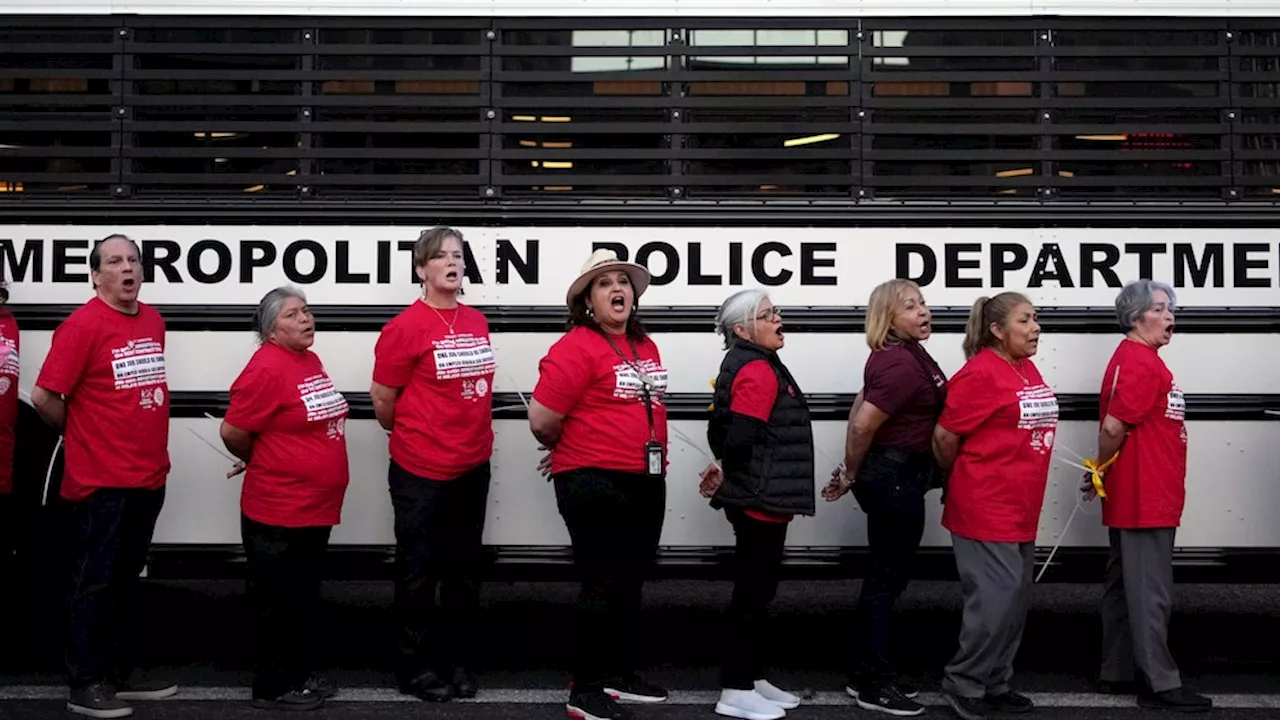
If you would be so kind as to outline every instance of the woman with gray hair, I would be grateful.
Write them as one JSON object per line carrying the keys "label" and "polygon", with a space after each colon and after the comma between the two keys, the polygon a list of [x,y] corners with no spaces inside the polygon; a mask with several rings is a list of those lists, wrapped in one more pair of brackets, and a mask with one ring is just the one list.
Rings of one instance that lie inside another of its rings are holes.
{"label": "woman with gray hair", "polygon": [[799,698],[772,685],[765,677],[759,636],[777,590],[788,525],[795,514],[812,516],[815,511],[814,447],[810,413],[803,394],[776,352],[785,345],[781,313],[762,290],[748,289],[734,294],[723,303],[716,320],[716,331],[724,337],[726,353],[716,379],[708,441],[717,461],[702,472],[701,491],[715,509],[723,509],[735,532],[734,588],[730,605],[718,714],[751,720],[775,720],[800,704]]}
{"label": "woman with gray hair", "polygon": [[332,528],[338,524],[349,477],[345,430],[349,404],[334,386],[317,355],[310,350],[315,334],[314,322],[302,291],[282,286],[265,294],[253,318],[260,345],[231,387],[229,407],[219,432],[228,450],[243,461],[245,474],[241,496],[241,528],[248,569],[247,587],[256,609],[257,658],[251,704],[262,709],[315,709],[337,690],[309,672],[311,627],[310,616],[317,599],[323,564]]}
{"label": "woman with gray hair", "polygon": [[1185,504],[1187,437],[1184,396],[1158,352],[1172,340],[1176,294],[1168,284],[1146,279],[1128,283],[1116,297],[1116,317],[1126,334],[1117,347],[1105,371],[1101,389],[1097,463],[1111,463],[1099,488],[1088,475],[1082,489],[1090,500],[1100,489],[1103,499],[1102,521],[1109,529],[1110,551],[1101,610],[1103,622],[1103,658],[1100,674],[1101,686],[1110,693],[1136,693],[1141,706],[1186,711],[1203,711],[1211,708],[1211,701],[1184,688],[1166,639],[1173,598],[1172,556],[1175,536]]}

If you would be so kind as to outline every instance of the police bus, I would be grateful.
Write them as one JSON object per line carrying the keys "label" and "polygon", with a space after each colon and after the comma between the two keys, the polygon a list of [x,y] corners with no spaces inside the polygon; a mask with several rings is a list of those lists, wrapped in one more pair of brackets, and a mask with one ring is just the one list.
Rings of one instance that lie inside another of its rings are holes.
{"label": "police bus", "polygon": [[[974,299],[1001,289],[1024,290],[1039,307],[1044,334],[1036,361],[1062,403],[1057,447],[1093,454],[1101,373],[1120,336],[1111,305],[1123,282],[1147,276],[1174,284],[1180,305],[1174,342],[1162,352],[1186,394],[1190,446],[1187,511],[1177,539],[1179,572],[1233,580],[1273,576],[1280,535],[1280,442],[1270,421],[1280,339],[1280,17],[1266,0],[952,0],[948,1],[604,0],[568,5],[537,0],[350,2],[339,0],[9,0],[0,27],[0,264],[22,332],[21,389],[29,393],[57,324],[91,295],[86,258],[94,240],[121,231],[140,241],[147,275],[141,297],[167,318],[172,470],[150,573],[197,578],[239,572],[238,482],[214,447],[229,385],[255,347],[249,317],[263,293],[286,282],[304,289],[318,318],[316,349],[354,411],[348,428],[352,481],[334,541],[337,574],[386,574],[394,538],[386,480],[387,438],[374,419],[369,394],[373,344],[383,323],[418,296],[408,252],[420,230],[445,223],[467,236],[466,301],[488,315],[497,359],[494,476],[484,537],[498,572],[550,575],[568,568],[568,542],[524,415],[540,357],[565,328],[564,290],[594,247],[610,246],[655,274],[641,309],[670,370],[671,465],[661,565],[668,574],[716,575],[733,544],[731,528],[698,493],[711,386],[722,352],[711,326],[717,304],[740,287],[765,286],[784,311],[787,361],[814,408],[819,486],[841,457],[848,410],[862,380],[863,312],[871,287],[894,276],[916,279],[935,314],[930,350],[949,374],[960,368],[962,324]],[[1095,504],[1077,512],[1078,470],[1055,461],[1040,525],[1041,560],[1061,541],[1046,580],[1099,577],[1107,539]],[[787,564],[797,572],[858,573],[865,543],[864,517],[848,498],[792,525]],[[24,408],[18,482],[34,548],[56,540],[57,439]],[[953,573],[939,502],[931,502],[921,573]]]}

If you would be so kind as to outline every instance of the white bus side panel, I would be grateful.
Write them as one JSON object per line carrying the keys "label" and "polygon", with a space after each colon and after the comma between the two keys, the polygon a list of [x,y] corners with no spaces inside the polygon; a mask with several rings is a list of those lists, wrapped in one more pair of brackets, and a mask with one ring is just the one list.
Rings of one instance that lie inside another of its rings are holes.
{"label": "white bus side panel", "polygon": [[[1280,443],[1275,442],[1276,426],[1267,422],[1188,422],[1190,441],[1187,506],[1176,542],[1181,547],[1280,547],[1280,526],[1268,520],[1280,503],[1280,483],[1276,483],[1276,468],[1280,468]],[[176,418],[171,429],[172,472],[165,507],[156,532],[157,544],[239,544],[239,479],[224,478],[229,463],[204,445],[189,429],[217,443],[217,423],[213,420]],[[495,421],[497,441],[493,464],[493,478],[484,537],[486,544],[506,546],[568,546],[568,537],[556,509],[553,488],[535,471],[539,453],[523,419]],[[349,421],[347,435],[352,461],[352,477],[340,525],[332,536],[335,544],[393,544],[392,517],[386,482],[386,436],[373,420]],[[708,463],[704,455],[674,440],[667,483],[667,512],[661,541],[663,545],[700,547],[733,544],[731,526],[698,494],[698,473]],[[850,497],[832,505],[819,498],[816,517],[796,519],[788,535],[788,546],[865,546],[865,517]],[[1050,478],[1037,542],[1053,545],[1073,510],[1081,472],[1055,461]],[[1063,544],[1070,546],[1106,546],[1097,501],[1084,505]],[[1088,454],[1096,434],[1096,423],[1070,422],[1061,424],[1058,443]],[[936,490],[925,498],[929,515],[923,543],[930,546],[949,546],[949,536],[939,523],[941,510]],[[844,422],[815,422],[816,442],[829,454],[841,444]],[[705,445],[705,422],[679,421],[672,425]],[[815,488],[827,482],[831,464],[818,457]]]}

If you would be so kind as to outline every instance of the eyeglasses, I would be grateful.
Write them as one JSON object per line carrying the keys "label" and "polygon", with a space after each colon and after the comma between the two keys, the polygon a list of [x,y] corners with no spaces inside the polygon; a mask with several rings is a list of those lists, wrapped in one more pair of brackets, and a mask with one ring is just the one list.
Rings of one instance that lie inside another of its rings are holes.
{"label": "eyeglasses", "polygon": [[755,320],[764,321],[771,321],[781,318],[782,312],[780,308],[776,306],[756,316]]}

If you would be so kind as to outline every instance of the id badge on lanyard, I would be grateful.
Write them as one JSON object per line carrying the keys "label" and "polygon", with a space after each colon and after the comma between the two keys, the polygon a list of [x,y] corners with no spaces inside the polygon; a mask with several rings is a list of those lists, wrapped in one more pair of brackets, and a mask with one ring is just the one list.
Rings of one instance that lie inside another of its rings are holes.
{"label": "id badge on lanyard", "polygon": [[610,338],[610,344],[618,355],[636,372],[641,384],[641,390],[650,432],[650,438],[644,447],[646,474],[651,477],[659,478],[663,476],[665,466],[663,448],[656,438],[650,387],[653,382],[638,364],[639,354],[633,342],[631,346],[631,350],[636,359],[636,363],[628,360]]}

